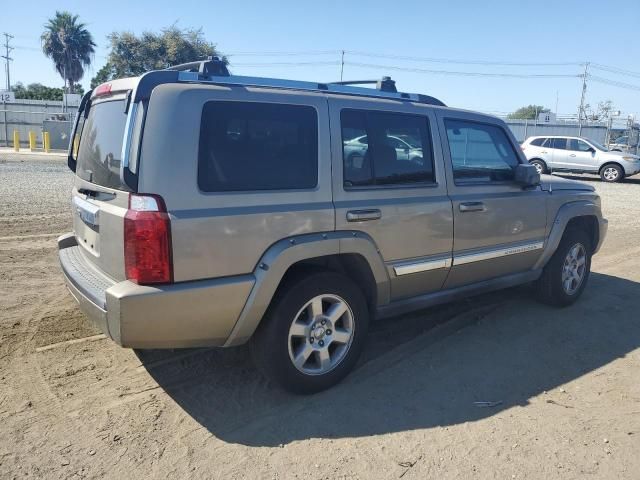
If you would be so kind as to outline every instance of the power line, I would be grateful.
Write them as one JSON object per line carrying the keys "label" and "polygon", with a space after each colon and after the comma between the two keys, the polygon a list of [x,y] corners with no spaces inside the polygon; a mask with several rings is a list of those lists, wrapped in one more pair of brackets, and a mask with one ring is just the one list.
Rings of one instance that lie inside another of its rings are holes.
{"label": "power line", "polygon": [[232,63],[231,66],[234,67],[240,66],[245,67],[263,67],[286,66],[294,67],[297,66],[319,66],[328,65],[335,66],[340,65],[340,61],[312,61],[310,62],[272,62],[250,63]]}
{"label": "power line", "polygon": [[481,65],[508,66],[576,66],[583,65],[585,62],[524,62],[502,61],[470,60],[464,60],[440,58],[407,56],[386,54],[381,54],[368,52],[345,50],[345,53],[356,56],[360,56],[400,60],[434,63],[443,63],[458,64]]}
{"label": "power line", "polygon": [[619,68],[617,67],[610,66],[594,63],[592,67],[600,70],[609,72],[633,77],[640,78],[640,72],[636,72]]}
{"label": "power line", "polygon": [[225,56],[231,57],[232,56],[293,56],[316,55],[339,55],[341,51],[337,50],[327,50],[319,51],[267,51],[261,52],[255,51],[235,52],[225,53]]}
{"label": "power line", "polygon": [[354,62],[345,62],[345,65],[355,66],[365,68],[386,69],[390,70],[403,71],[414,73],[435,74],[461,76],[504,78],[580,78],[581,74],[524,74],[502,73],[472,72],[429,69],[406,67],[400,67],[387,65],[373,64]]}
{"label": "power line", "polygon": [[590,75],[590,79],[596,82],[608,85],[614,86],[631,90],[640,91],[640,86],[614,80],[592,75]]}

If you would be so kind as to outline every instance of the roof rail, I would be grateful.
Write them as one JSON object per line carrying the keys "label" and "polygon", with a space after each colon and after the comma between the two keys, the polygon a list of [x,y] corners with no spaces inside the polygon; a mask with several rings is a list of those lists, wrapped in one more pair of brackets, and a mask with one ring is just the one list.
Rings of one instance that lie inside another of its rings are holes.
{"label": "roof rail", "polygon": [[[206,60],[187,63],[171,67],[165,70],[178,71],[178,81],[189,82],[203,82],[221,85],[228,85],[277,88],[296,90],[312,91],[345,95],[394,99],[440,106],[446,106],[443,102],[434,97],[418,94],[398,92],[394,82],[388,75],[379,80],[363,80],[322,83],[268,78],[230,75],[224,61],[217,57],[210,57]],[[376,84],[376,89],[356,87],[363,84]]]}
{"label": "roof rail", "polygon": [[170,67],[165,70],[169,70],[199,73],[198,74],[204,77],[217,76],[230,76],[230,75],[225,62],[216,56],[209,56],[206,60],[190,62]]}

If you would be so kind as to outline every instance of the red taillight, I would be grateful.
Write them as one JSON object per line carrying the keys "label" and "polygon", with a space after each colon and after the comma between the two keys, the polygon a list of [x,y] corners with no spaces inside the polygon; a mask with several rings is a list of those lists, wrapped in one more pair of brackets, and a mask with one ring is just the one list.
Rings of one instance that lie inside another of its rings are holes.
{"label": "red taillight", "polygon": [[127,279],[142,284],[171,283],[173,279],[173,270],[171,254],[171,232],[170,221],[164,202],[159,195],[143,195],[131,194],[129,198],[129,208],[124,219],[124,244],[125,272]]}
{"label": "red taillight", "polygon": [[94,95],[96,96],[107,95],[111,93],[111,89],[112,87],[111,83],[106,83],[99,85],[94,91]]}

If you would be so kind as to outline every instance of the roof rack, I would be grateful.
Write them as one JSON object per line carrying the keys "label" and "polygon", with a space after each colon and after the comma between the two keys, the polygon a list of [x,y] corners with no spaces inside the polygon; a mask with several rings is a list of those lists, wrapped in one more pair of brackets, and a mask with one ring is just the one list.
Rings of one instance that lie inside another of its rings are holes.
{"label": "roof rack", "polygon": [[[230,75],[225,62],[218,57],[208,57],[207,60],[191,62],[171,67],[165,70],[178,71],[178,81],[191,82],[206,82],[215,84],[245,86],[278,88],[296,90],[328,92],[337,94],[370,97],[395,99],[440,106],[447,106],[437,98],[426,95],[400,92],[396,90],[395,82],[388,75],[379,80],[362,80],[321,83],[268,78]],[[353,85],[362,85],[364,84],[376,84],[376,89],[358,87]]]}
{"label": "roof rack", "polygon": [[205,60],[197,61],[176,65],[168,68],[165,70],[170,70],[184,72],[190,72],[197,73],[203,77],[220,76],[230,76],[230,75],[225,62],[216,56],[210,56]]}
{"label": "roof rack", "polygon": [[397,92],[396,86],[394,81],[388,76],[384,76],[381,80],[360,80],[346,81],[332,82],[329,84],[336,85],[356,85],[371,84],[375,84],[377,90],[389,92]]}

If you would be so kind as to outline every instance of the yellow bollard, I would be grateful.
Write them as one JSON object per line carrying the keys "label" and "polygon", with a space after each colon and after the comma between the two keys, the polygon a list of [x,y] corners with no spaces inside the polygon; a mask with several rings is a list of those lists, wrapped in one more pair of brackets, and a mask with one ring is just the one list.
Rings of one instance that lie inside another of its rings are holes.
{"label": "yellow bollard", "polygon": [[45,131],[43,133],[43,147],[45,152],[48,153],[50,152],[50,136],[49,132]]}
{"label": "yellow bollard", "polygon": [[29,137],[29,145],[30,149],[32,152],[35,151],[36,147],[36,133],[30,130],[28,135]]}
{"label": "yellow bollard", "polygon": [[16,130],[14,130],[13,135],[14,149],[17,153],[20,149],[20,145],[19,132]]}

